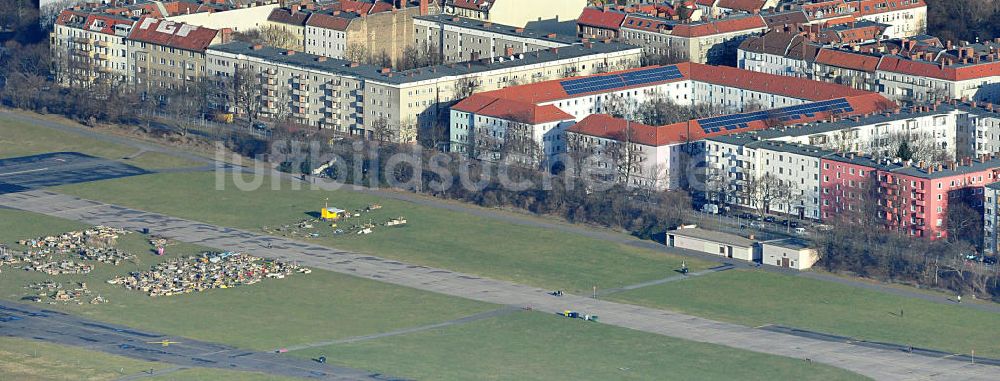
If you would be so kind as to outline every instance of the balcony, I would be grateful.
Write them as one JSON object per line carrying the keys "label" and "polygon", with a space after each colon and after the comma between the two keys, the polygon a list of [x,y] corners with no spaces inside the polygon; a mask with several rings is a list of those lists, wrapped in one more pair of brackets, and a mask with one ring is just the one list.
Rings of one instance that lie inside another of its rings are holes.
{"label": "balcony", "polygon": [[105,47],[105,48],[109,46],[108,42],[103,40],[95,40],[94,43],[95,46],[101,47]]}
{"label": "balcony", "polygon": [[92,44],[94,40],[88,37],[76,37],[71,39],[72,42],[80,44]]}

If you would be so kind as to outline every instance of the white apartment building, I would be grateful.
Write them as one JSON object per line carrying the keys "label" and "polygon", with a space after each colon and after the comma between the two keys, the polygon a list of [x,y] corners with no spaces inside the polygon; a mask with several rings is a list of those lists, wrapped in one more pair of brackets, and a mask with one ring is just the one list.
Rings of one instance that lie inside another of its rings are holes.
{"label": "white apartment building", "polygon": [[265,81],[264,101],[281,106],[278,111],[290,111],[299,123],[320,128],[331,128],[338,132],[371,137],[377,126],[388,124],[393,132],[393,141],[414,142],[421,128],[429,128],[448,114],[445,104],[467,95],[460,92],[478,90],[488,91],[504,87],[512,81],[538,77],[561,78],[574,73],[593,73],[608,65],[629,67],[638,63],[642,49],[616,44],[597,43],[529,53],[515,60],[442,65],[399,72],[325,57],[235,42],[211,47],[206,54],[208,72],[217,77],[232,76],[238,65],[252,68],[254,72],[274,80]]}
{"label": "white apartment building", "polygon": [[444,10],[448,14],[455,15],[461,17],[493,22],[499,24],[524,27],[533,22],[556,21],[567,21],[574,20],[587,5],[588,0],[546,0],[543,4],[535,0],[446,0]]}
{"label": "white apartment building", "polygon": [[108,81],[124,81],[129,69],[126,39],[135,24],[135,19],[85,11],[65,10],[57,18],[50,39],[57,79],[62,84],[78,86],[87,86],[98,78]]}
{"label": "white apartment building", "polygon": [[414,16],[414,46],[420,47],[429,46],[439,48],[446,63],[501,57],[509,57],[518,54],[568,46],[581,43],[573,36],[562,36],[555,34],[541,33],[514,26],[498,24],[493,22],[445,15]]}

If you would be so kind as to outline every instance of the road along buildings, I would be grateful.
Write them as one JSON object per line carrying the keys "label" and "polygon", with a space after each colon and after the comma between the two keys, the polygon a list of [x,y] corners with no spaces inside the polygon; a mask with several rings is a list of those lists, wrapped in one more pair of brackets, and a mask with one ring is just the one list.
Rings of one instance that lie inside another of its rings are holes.
{"label": "road along buildings", "polygon": [[253,101],[250,107],[231,105],[236,113],[259,113],[262,117],[275,119],[290,118],[300,124],[320,128],[328,128],[338,132],[400,142],[415,142],[419,129],[432,127],[446,116],[450,103],[469,96],[474,91],[487,91],[505,87],[509,84],[594,73],[614,67],[635,67],[641,58],[641,49],[617,43],[596,42],[519,54],[512,59],[491,59],[400,71],[320,56],[238,42],[211,46],[206,53],[208,72],[217,80],[232,81],[244,76],[254,90],[251,98],[260,100],[259,106]]}

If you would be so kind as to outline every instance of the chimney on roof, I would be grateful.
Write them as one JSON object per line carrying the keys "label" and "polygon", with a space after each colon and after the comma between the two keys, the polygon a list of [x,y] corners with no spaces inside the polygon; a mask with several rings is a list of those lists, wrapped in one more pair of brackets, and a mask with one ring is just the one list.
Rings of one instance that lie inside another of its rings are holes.
{"label": "chimney on roof", "polygon": [[383,67],[380,71],[381,74],[389,74],[391,72],[391,68],[385,67]]}
{"label": "chimney on roof", "polygon": [[293,13],[297,13],[300,9],[300,7],[297,3],[296,5],[292,5],[289,7],[290,13],[295,14]]}
{"label": "chimney on roof", "polygon": [[287,50],[285,54],[288,56],[294,55],[295,53],[295,51],[293,50]]}
{"label": "chimney on roof", "polygon": [[557,47],[553,47],[549,49],[550,51],[551,52],[558,55],[559,51],[559,48]]}
{"label": "chimney on roof", "polygon": [[518,27],[520,28],[515,28],[515,33],[524,33],[524,28],[522,28]]}
{"label": "chimney on roof", "polygon": [[315,60],[318,62],[325,62],[327,61],[327,57],[323,56],[317,56]]}
{"label": "chimney on roof", "polygon": [[339,10],[337,10],[333,12],[333,16],[339,16],[341,13],[341,11]]}
{"label": "chimney on roof", "polygon": [[493,23],[491,22],[486,22],[482,24],[484,28],[489,28],[493,26]]}
{"label": "chimney on roof", "polygon": [[429,13],[429,0],[420,0],[419,7],[419,14],[422,15],[428,15]]}
{"label": "chimney on roof", "polygon": [[256,44],[251,47],[252,50],[261,50],[263,47],[263,45],[261,44]]}
{"label": "chimney on roof", "polygon": [[555,33],[551,33],[545,36],[548,38],[553,39],[557,37],[557,34]]}
{"label": "chimney on roof", "polygon": [[356,68],[360,66],[360,63],[358,62],[351,62],[349,65],[349,67],[354,68]]}

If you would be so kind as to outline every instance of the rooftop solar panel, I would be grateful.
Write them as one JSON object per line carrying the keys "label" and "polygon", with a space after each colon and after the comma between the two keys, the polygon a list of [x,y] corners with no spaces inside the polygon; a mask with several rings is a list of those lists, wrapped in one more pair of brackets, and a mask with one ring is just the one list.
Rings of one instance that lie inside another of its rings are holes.
{"label": "rooftop solar panel", "polygon": [[564,90],[568,95],[574,95],[605,90],[611,90],[619,88],[672,80],[684,78],[676,66],[667,66],[654,68],[638,70],[626,73],[569,80],[561,82]]}
{"label": "rooftop solar panel", "polygon": [[814,117],[816,113],[824,112],[837,113],[854,111],[845,98],[837,99],[810,103],[765,111],[760,111],[748,113],[721,116],[701,119],[698,122],[706,133],[714,133],[724,130],[747,128],[750,122],[759,121],[775,118],[783,122],[797,120],[806,117]]}

